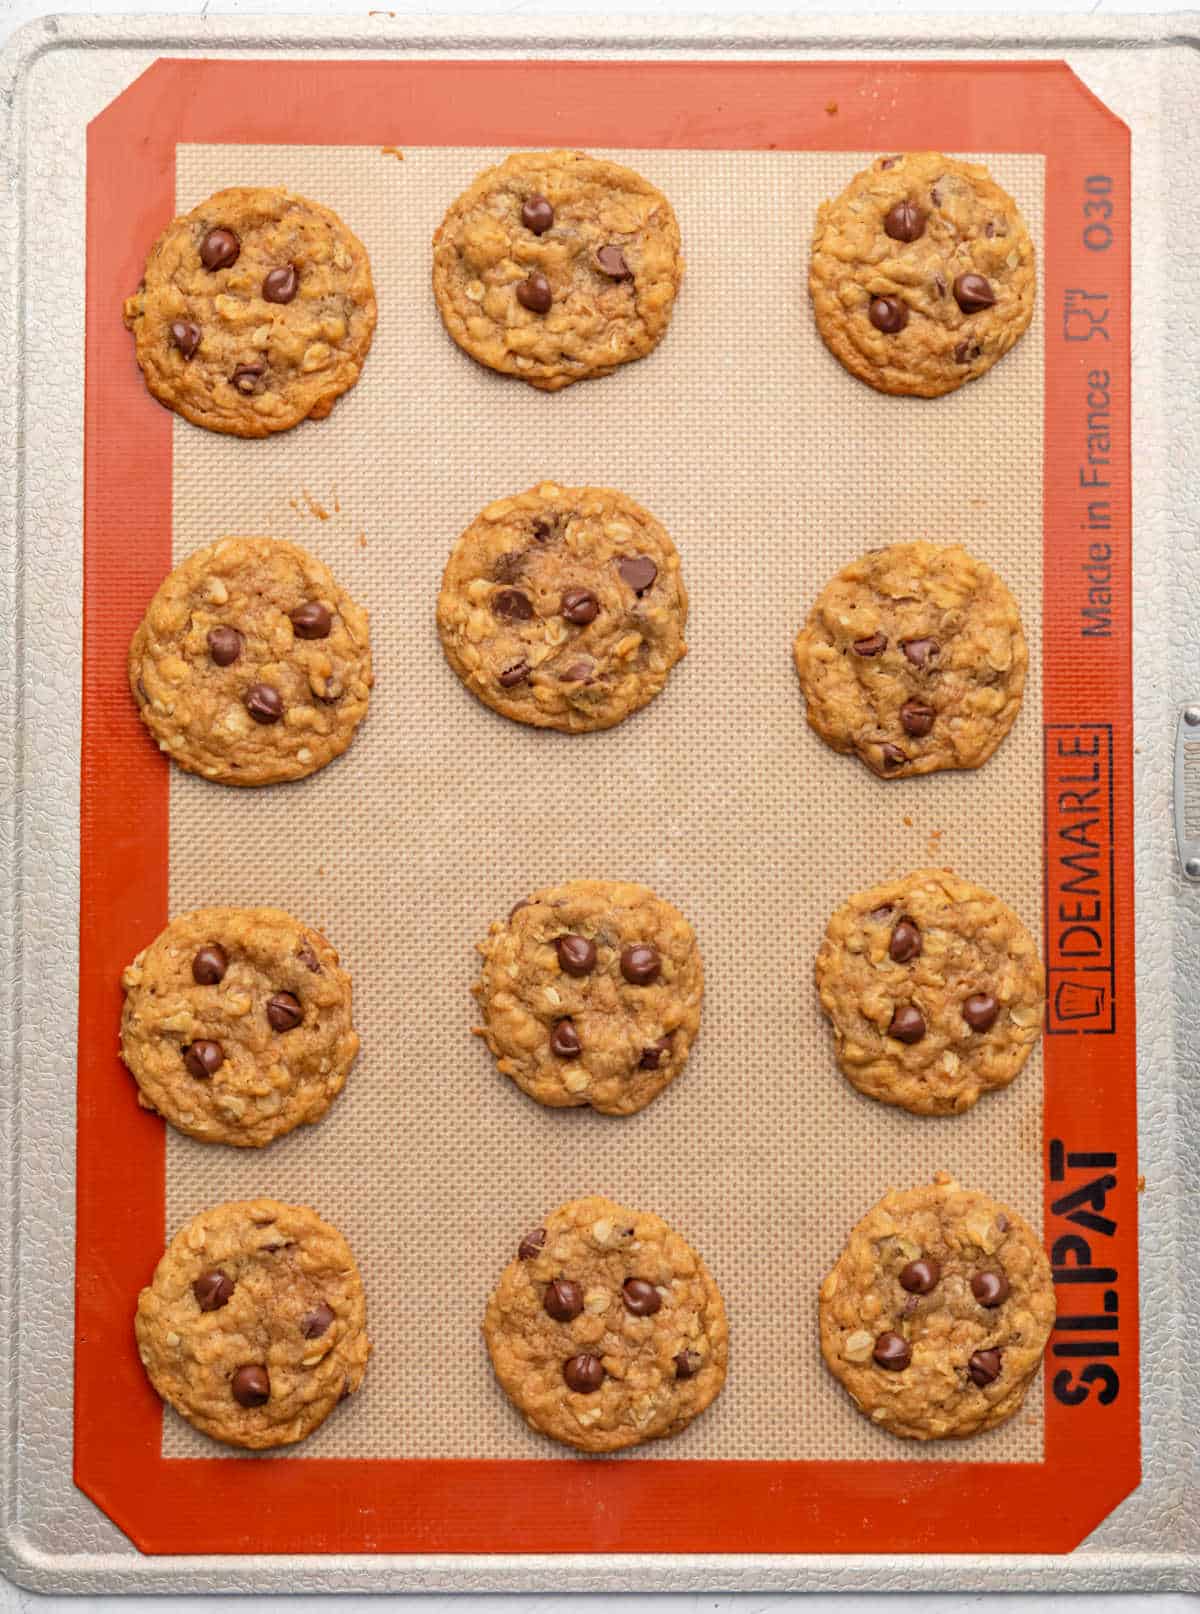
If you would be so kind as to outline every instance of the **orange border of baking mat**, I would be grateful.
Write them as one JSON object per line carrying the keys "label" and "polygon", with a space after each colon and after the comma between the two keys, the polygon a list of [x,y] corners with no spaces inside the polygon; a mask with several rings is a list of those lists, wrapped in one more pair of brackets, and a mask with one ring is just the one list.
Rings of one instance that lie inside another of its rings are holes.
{"label": "orange border of baking mat", "polygon": [[[158,61],[93,122],[88,130],[85,508],[75,1410],[75,1481],[145,1552],[186,1554],[360,1552],[1055,1552],[1073,1548],[1139,1479],[1133,974],[1129,464],[1129,133],[1062,63],[622,61]],[[160,1407],[133,1348],[131,1309],[161,1252],[164,1217],[164,1123],[137,1111],[116,1053],[121,967],[167,922],[168,764],[147,742],[126,689],[126,646],[147,600],[171,565],[172,417],[145,393],[120,316],[121,299],[138,284],[146,249],[173,214],[176,142],[387,145],[399,139],[419,146],[1028,151],[1046,154],[1045,635],[1047,954],[1052,986],[1045,1050],[1046,1227],[1063,1312],[1046,1358],[1045,1460],[1032,1466],[903,1461],[803,1462],[164,1459]]]}

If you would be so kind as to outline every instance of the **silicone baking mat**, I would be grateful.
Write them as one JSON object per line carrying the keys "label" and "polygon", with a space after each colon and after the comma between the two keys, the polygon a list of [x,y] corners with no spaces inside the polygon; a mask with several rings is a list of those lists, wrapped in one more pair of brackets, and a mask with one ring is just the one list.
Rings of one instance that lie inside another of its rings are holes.
{"label": "silicone baking mat", "polygon": [[[1131,1161],[1132,1005],[1114,854],[1128,759],[1128,638],[1101,577],[1124,538],[1125,467],[1111,445],[1123,403],[1122,246],[1099,247],[1127,161],[1124,133],[1063,68],[716,66],[161,63],[91,128],[84,892],[107,928],[103,979],[90,977],[85,916],[79,1282],[84,1305],[102,1252],[128,1275],[96,1311],[110,1350],[103,1409],[94,1402],[90,1334],[78,1362],[79,1481],[149,1550],[285,1550],[301,1531],[330,1550],[738,1546],[958,1549],[1071,1545],[1101,1513],[1114,1476],[1081,1470],[1080,1517],[1029,1517],[1028,1498],[1085,1457],[1090,1433],[1135,1464],[1136,1379],[1111,1359],[1133,1350],[1133,1256],[1111,1254],[1132,1228],[1105,1214],[1119,1147]],[[494,717],[464,692],[441,658],[432,611],[448,545],[484,503],[543,479],[619,485],[654,511],[676,539],[692,601],[689,656],[650,709],[603,736],[540,735]],[[226,184],[281,182],[333,205],[369,247],[381,309],[365,378],[325,422],[258,444],[219,437],[174,422],[147,399],[112,314],[163,221]],[[898,1443],[860,1417],[819,1362],[814,1292],[852,1224],[888,1185],[921,1182],[940,1166],[1043,1220],[1060,1280],[1060,1319],[1041,1391],[1007,1427],[952,1449]],[[726,1295],[733,1329],[730,1382],[714,1408],[679,1439],[604,1464],[567,1457],[527,1430],[493,1383],[477,1328],[485,1295],[523,1229],[560,1200],[594,1190],[661,1212],[702,1249]],[[130,630],[169,565],[225,532],[269,532],[310,546],[372,614],[377,683],[369,719],[346,757],[308,782],[259,792],[225,791],[168,769],[140,732],[120,670]],[[429,238],[452,196],[509,148],[577,144],[626,160],[667,191],[679,215],[689,268],[668,338],[652,359],[550,398],[477,368],[444,337],[428,288]],[[114,931],[122,963],[176,911],[210,902],[279,903],[326,930],[353,974],[363,1054],[328,1119],[259,1153],[204,1147],[137,1113],[130,1080],[112,1060]],[[169,1231],[206,1204],[261,1193],[311,1203],[346,1232],[365,1272],[375,1354],[362,1392],[298,1450],[263,1460],[234,1459],[158,1408],[127,1340],[129,1310]],[[1046,934],[1051,972],[1050,1036],[1015,1085],[962,1117],[924,1121],[860,1098],[837,1074],[810,971],[827,914],[852,889],[926,863],[946,864],[997,891]],[[847,377],[819,343],[804,288],[814,210],[879,150],[924,144],[982,158],[1019,201],[1040,253],[1043,293],[1031,332],[988,378],[936,403],[882,397]],[[541,1111],[499,1076],[471,1029],[475,939],[528,888],[581,873],[644,880],[682,907],[698,930],[709,976],[701,1038],[684,1077],[638,1118]],[[1023,607],[1032,671],[1016,730],[979,773],[886,783],[823,747],[805,727],[789,643],[821,584],[865,547],[915,536],[961,541],[1000,570]],[[102,1130],[136,1171],[146,1214],[112,1251],[87,1211],[129,1184],[92,1182]],[[158,1507],[137,1473],[205,1487],[222,1474],[204,1542]],[[1085,463],[1057,464],[1054,434],[1066,408],[1089,415]],[[1056,144],[1000,115],[1017,75]],[[696,1480],[735,1502],[719,1519],[680,1498]],[[138,221],[116,250],[102,222],[116,204]],[[118,758],[124,785],[119,827],[104,785]],[[1024,1499],[1018,1516],[997,1493],[996,1464]],[[152,151],[130,170],[127,131],[136,124]],[[888,1516],[895,1495],[922,1498],[921,1515]],[[553,1520],[533,1507],[542,1486],[560,1500]],[[125,1374],[112,1443],[113,1365]],[[119,451],[138,438],[137,485]],[[338,1516],[320,1514],[334,1475]]]}

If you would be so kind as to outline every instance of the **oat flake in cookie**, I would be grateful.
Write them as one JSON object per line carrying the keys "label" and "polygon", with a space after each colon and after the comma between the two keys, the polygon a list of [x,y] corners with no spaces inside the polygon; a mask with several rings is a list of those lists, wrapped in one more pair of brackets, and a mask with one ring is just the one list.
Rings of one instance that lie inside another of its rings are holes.
{"label": "oat flake in cookie", "polygon": [[298,1126],[319,1121],[342,1088],[360,1045],[351,1020],[351,982],[330,942],[280,909],[211,907],[178,916],[122,973],[125,1000],[121,1030],[121,1056],[138,1083],[140,1102],[192,1137],[242,1147],[261,1147]]}
{"label": "oat flake in cookie", "polygon": [[958,545],[939,546],[920,539],[872,551],[843,569],[823,590],[795,641],[794,656],[811,726],[834,750],[855,754],[882,778],[894,778],[946,769],[976,768],[988,759],[1015,722],[1023,694],[1028,655],[1016,601],[997,574]]}
{"label": "oat flake in cookie", "polygon": [[557,390],[575,381],[607,375],[620,365],[649,354],[665,334],[683,270],[678,225],[669,201],[652,185],[627,167],[578,152],[519,153],[481,175],[451,206],[434,237],[433,290],[443,322],[456,343],[478,362],[544,390]]}
{"label": "oat flake in cookie", "polygon": [[605,1113],[627,1116],[643,1109],[681,1073],[699,1027],[704,971],[693,929],[676,908],[642,885],[583,878],[540,890],[517,904],[506,919],[494,921],[478,950],[485,961],[475,991],[485,1022],[479,1029],[502,1072],[539,1103],[552,1107],[590,1106]]}
{"label": "oat flake in cookie", "polygon": [[816,980],[822,1006],[834,1029],[839,1067],[848,1080],[864,1094],[921,1115],[950,1114],[969,1109],[984,1092],[1008,1085],[1022,1068],[1041,1032],[1044,1007],[1044,971],[1032,938],[1015,913],[995,896],[945,870],[924,869],[855,894],[831,916],[816,962]]}
{"label": "oat flake in cookie", "polygon": [[854,375],[884,393],[940,396],[982,375],[1009,351],[1030,324],[1036,289],[1034,249],[1019,210],[983,167],[926,151],[881,157],[854,178],[836,201],[821,204],[813,246],[809,285],[818,329],[829,350]]}
{"label": "oat flake in cookie", "polygon": [[533,1429],[586,1452],[609,1452],[678,1433],[714,1400],[725,1381],[729,1330],[722,1298],[703,1261],[686,1241],[656,1215],[630,1210],[600,1196],[567,1203],[526,1234],[488,1302],[482,1328],[499,1383]]}
{"label": "oat flake in cookie", "polygon": [[245,438],[259,438],[329,414],[336,399],[356,383],[375,331],[376,307],[369,262],[361,242],[330,209],[279,187],[235,187],[221,191],[169,225],[149,255],[141,288],[124,303],[124,321],[135,337],[137,358],[149,390],[159,401],[198,426]]}
{"label": "oat flake in cookie", "polygon": [[139,1356],[158,1394],[192,1425],[213,1439],[256,1450],[300,1441],[321,1424],[340,1400],[359,1389],[369,1354],[362,1280],[344,1237],[309,1208],[263,1199],[223,1204],[200,1214],[178,1232],[159,1262],[150,1285],[141,1292],[134,1321]]}
{"label": "oat flake in cookie", "polygon": [[675,663],[687,652],[684,637],[688,600],[674,543],[655,518],[622,493],[603,488],[563,488],[548,482],[490,504],[455,542],[445,569],[437,610],[438,631],[447,660],[469,690],[494,710],[517,721],[570,733],[609,728],[660,694]]}
{"label": "oat flake in cookie", "polygon": [[889,1191],[853,1230],[842,1254],[821,1286],[819,1304],[821,1348],[826,1363],[865,1415],[892,1434],[917,1439],[969,1436],[1004,1423],[1018,1411],[1039,1368],[1056,1312],[1052,1273],[1038,1237],[1019,1215],[982,1194],[961,1188],[948,1173],[938,1172],[931,1186]]}
{"label": "oat flake in cookie", "polygon": [[162,750],[184,769],[226,785],[257,786],[301,778],[316,771],[346,749],[366,711],[373,678],[367,613],[343,591],[324,564],[296,545],[278,539],[228,537],[189,556],[162,582],[132,640],[128,665],[130,685],[142,719]]}

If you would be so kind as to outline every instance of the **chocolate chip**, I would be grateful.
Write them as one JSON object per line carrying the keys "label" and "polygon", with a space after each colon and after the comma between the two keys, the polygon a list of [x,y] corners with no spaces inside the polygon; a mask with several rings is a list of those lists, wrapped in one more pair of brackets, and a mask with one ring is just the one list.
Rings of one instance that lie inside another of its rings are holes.
{"label": "chocolate chip", "polygon": [[492,568],[492,576],[495,581],[503,583],[511,583],[519,577],[524,569],[525,559],[524,552],[507,552],[498,557]]}
{"label": "chocolate chip", "polygon": [[647,555],[622,558],[618,563],[618,571],[624,582],[640,597],[653,585],[657,575],[657,566]]}
{"label": "chocolate chip", "polygon": [[193,980],[198,984],[209,985],[218,984],[225,976],[228,966],[228,958],[224,949],[218,944],[208,944],[199,948],[193,958],[192,965]]}
{"label": "chocolate chip", "polygon": [[256,683],[247,690],[243,700],[249,714],[255,722],[265,725],[279,722],[283,715],[283,702],[278,692],[272,687],[264,683]]}
{"label": "chocolate chip", "polygon": [[201,1311],[209,1312],[223,1308],[232,1296],[235,1286],[232,1280],[222,1271],[214,1269],[201,1274],[192,1285],[193,1293]]}
{"label": "chocolate chip", "polygon": [[225,626],[218,626],[208,630],[207,641],[210,657],[217,666],[226,667],[237,661],[243,651],[244,641],[242,634],[236,629]]}
{"label": "chocolate chip", "polygon": [[918,239],[923,235],[925,227],[925,214],[910,201],[901,199],[889,209],[884,218],[884,230],[889,237],[900,242],[910,243]]}
{"label": "chocolate chip", "polygon": [[335,1315],[331,1307],[326,1302],[322,1301],[302,1319],[300,1326],[303,1337],[307,1339],[319,1338],[326,1332],[335,1320]]}
{"label": "chocolate chip", "polygon": [[549,310],[553,300],[550,284],[544,274],[535,271],[516,285],[516,296],[519,303],[524,307],[534,313],[543,314]]}
{"label": "chocolate chip", "polygon": [[236,389],[242,394],[247,396],[253,393],[259,381],[265,372],[265,364],[258,362],[238,366],[233,373],[232,382]]}
{"label": "chocolate chip", "polygon": [[886,636],[879,631],[874,634],[854,641],[853,646],[855,653],[863,657],[871,658],[879,655],[886,649],[888,641]]}
{"label": "chocolate chip", "polygon": [[582,1045],[577,1031],[573,1023],[568,1017],[555,1023],[550,1040],[551,1052],[559,1058],[573,1059],[579,1056],[582,1050]]}
{"label": "chocolate chip", "polygon": [[995,1219],[997,1228],[1002,1232],[1007,1232],[1010,1226],[1009,1218],[1003,1212],[999,1212]]}
{"label": "chocolate chip", "polygon": [[990,1309],[1000,1305],[1010,1294],[1010,1285],[1006,1275],[1002,1272],[980,1270],[973,1274],[970,1285],[974,1297],[981,1306]]}
{"label": "chocolate chip", "polygon": [[993,1382],[999,1377],[1001,1370],[1001,1354],[998,1349],[989,1348],[974,1352],[967,1365],[967,1372],[972,1382],[978,1387],[982,1388]]}
{"label": "chocolate chip", "polygon": [[936,658],[939,653],[939,645],[931,638],[919,638],[901,641],[901,647],[908,661],[918,668],[925,668],[932,659]]}
{"label": "chocolate chip", "polygon": [[542,235],[553,226],[555,216],[553,207],[545,197],[539,193],[531,193],[524,201],[521,208],[521,221],[535,235]]}
{"label": "chocolate chip", "polygon": [[888,950],[890,958],[896,963],[906,963],[919,956],[922,950],[922,938],[919,928],[911,918],[904,916],[897,923],[890,938]]}
{"label": "chocolate chip", "polygon": [[329,607],[320,601],[310,600],[295,608],[290,614],[294,634],[304,640],[314,640],[328,637],[331,630],[333,617]]}
{"label": "chocolate chip", "polygon": [[908,759],[906,754],[901,749],[890,743],[885,743],[881,746],[882,760],[885,768],[891,769],[903,765]]}
{"label": "chocolate chip", "polygon": [[595,944],[588,938],[575,934],[564,934],[556,938],[555,947],[560,968],[567,974],[574,977],[583,977],[590,973],[595,966],[597,956]]}
{"label": "chocolate chip", "polygon": [[267,1371],[264,1367],[257,1365],[243,1365],[236,1370],[232,1379],[232,1393],[235,1400],[244,1408],[255,1408],[264,1404],[270,1399],[270,1383]]}
{"label": "chocolate chip", "polygon": [[211,1079],[224,1063],[223,1048],[219,1042],[207,1039],[201,1039],[194,1042],[184,1050],[184,1065],[189,1074],[197,1079]]}
{"label": "chocolate chip", "polygon": [[876,297],[871,300],[869,308],[869,319],[873,326],[883,334],[897,334],[907,325],[909,317],[908,307],[902,300],[892,297]]}
{"label": "chocolate chip", "polygon": [[581,1314],[584,1308],[584,1301],[582,1289],[578,1283],[567,1278],[556,1278],[547,1285],[543,1298],[543,1306],[548,1315],[560,1322],[567,1322]]}
{"label": "chocolate chip", "polygon": [[191,322],[175,321],[170,327],[172,340],[186,361],[190,360],[197,350],[201,339],[201,331],[197,325]]}
{"label": "chocolate chip", "polygon": [[930,1293],[937,1285],[941,1276],[940,1264],[932,1257],[922,1257],[908,1263],[899,1273],[899,1284],[910,1294],[922,1295]]}
{"label": "chocolate chip", "polygon": [[284,1033],[298,1027],[303,1022],[303,1009],[299,1000],[291,992],[281,991],[267,1000],[266,1013],[270,1025],[277,1033]]}
{"label": "chocolate chip", "polygon": [[651,1316],[661,1309],[662,1300],[657,1288],[647,1280],[632,1277],[625,1280],[623,1287],[623,1299],[626,1309],[635,1316]]}
{"label": "chocolate chip", "polygon": [[321,966],[314,950],[308,942],[304,941],[297,950],[296,956],[312,973],[321,973]]}
{"label": "chocolate chip", "polygon": [[885,904],[869,912],[867,917],[872,921],[876,923],[881,923],[888,919],[893,912],[893,908],[891,904]]}
{"label": "chocolate chip", "polygon": [[240,253],[240,240],[232,231],[222,228],[216,228],[209,231],[201,242],[199,253],[203,266],[211,272],[230,267],[237,259]]}
{"label": "chocolate chip", "polygon": [[606,244],[598,249],[595,254],[595,262],[597,267],[605,276],[618,281],[632,278],[632,273],[620,248],[612,244]]}
{"label": "chocolate chip", "polygon": [[905,1044],[916,1044],[926,1035],[926,1023],[920,1010],[913,1004],[899,1005],[894,1012],[889,1025],[887,1035]]}
{"label": "chocolate chip", "polygon": [[954,350],[954,360],[959,363],[971,363],[980,355],[981,349],[978,343],[964,339],[957,344]]}
{"label": "chocolate chip", "polygon": [[994,291],[987,279],[979,274],[966,273],[957,276],[953,284],[954,298],[963,312],[969,314],[981,311],[993,305],[996,300]]}
{"label": "chocolate chip", "polygon": [[702,1365],[702,1358],[698,1353],[688,1348],[676,1354],[674,1361],[677,1379],[684,1380],[692,1378],[699,1372]]}
{"label": "chocolate chip", "polygon": [[926,703],[911,698],[901,706],[899,715],[905,732],[913,737],[923,737],[928,735],[932,729],[935,717],[934,709]]}
{"label": "chocolate chip", "polygon": [[298,276],[294,266],[290,265],[269,270],[262,283],[262,294],[265,300],[277,304],[289,304],[294,298],[298,288]]}
{"label": "chocolate chip", "polygon": [[523,1261],[534,1259],[539,1255],[544,1247],[547,1234],[545,1227],[538,1227],[527,1233],[521,1240],[518,1250],[518,1258]]}
{"label": "chocolate chip", "polygon": [[987,238],[993,238],[995,234],[995,226],[994,221],[989,219],[985,222],[984,229],[984,233]]}
{"label": "chocolate chip", "polygon": [[561,599],[560,610],[562,617],[577,625],[586,625],[595,619],[600,609],[599,601],[593,592],[585,588],[572,588],[565,591]]}
{"label": "chocolate chip", "polygon": [[892,1331],[885,1331],[878,1336],[874,1344],[873,1357],[877,1365],[891,1371],[902,1371],[911,1364],[911,1348],[907,1340],[899,1334]]}
{"label": "chocolate chip", "polygon": [[581,660],[572,663],[561,671],[558,675],[560,682],[589,684],[594,682],[593,672],[594,668],[591,662]]}
{"label": "chocolate chip", "polygon": [[669,1055],[671,1047],[671,1040],[669,1036],[665,1036],[643,1048],[639,1063],[639,1067],[643,1069],[658,1069],[664,1058]]}
{"label": "chocolate chip", "polygon": [[996,1020],[1000,1005],[995,996],[989,993],[976,993],[968,997],[963,1004],[963,1016],[972,1029],[981,1032],[988,1030]]}
{"label": "chocolate chip", "polygon": [[604,1381],[605,1372],[601,1359],[589,1353],[582,1353],[569,1359],[564,1363],[563,1376],[569,1388],[577,1393],[588,1394],[593,1393],[599,1389]]}
{"label": "chocolate chip", "polygon": [[504,669],[498,676],[498,681],[503,688],[511,688],[527,679],[530,671],[529,662],[522,660]]}
{"label": "chocolate chip", "polygon": [[620,966],[621,972],[626,981],[633,985],[642,986],[650,984],[659,976],[661,969],[660,955],[652,945],[641,943],[634,943],[623,948],[620,957]]}
{"label": "chocolate chip", "polygon": [[555,524],[553,520],[539,519],[534,520],[532,528],[533,537],[536,542],[543,543],[549,541],[555,534]]}
{"label": "chocolate chip", "polygon": [[512,621],[526,621],[533,617],[533,605],[527,596],[517,589],[502,589],[492,597],[491,608],[496,617]]}

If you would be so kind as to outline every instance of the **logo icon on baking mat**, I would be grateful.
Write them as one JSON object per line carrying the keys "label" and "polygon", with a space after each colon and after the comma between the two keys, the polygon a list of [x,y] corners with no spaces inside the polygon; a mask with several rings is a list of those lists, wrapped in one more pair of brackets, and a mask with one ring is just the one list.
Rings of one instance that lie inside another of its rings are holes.
{"label": "logo icon on baking mat", "polygon": [[1103,976],[1081,977],[1062,974],[1052,970],[1052,988],[1050,998],[1050,1026],[1052,1030],[1091,1032],[1110,1032],[1113,1028],[1113,1008],[1108,980]]}

